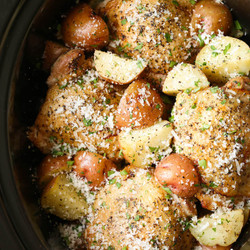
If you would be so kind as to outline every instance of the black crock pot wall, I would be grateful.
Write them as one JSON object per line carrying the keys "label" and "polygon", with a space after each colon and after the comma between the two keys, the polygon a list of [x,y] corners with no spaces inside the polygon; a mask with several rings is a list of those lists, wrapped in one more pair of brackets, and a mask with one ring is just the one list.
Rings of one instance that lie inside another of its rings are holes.
{"label": "black crock pot wall", "polygon": [[[41,57],[41,53],[45,37],[35,41],[31,39],[33,33],[43,34],[45,30],[49,30],[49,23],[54,23],[55,13],[62,13],[61,6],[68,8],[71,1],[61,1],[62,5],[58,1],[44,0],[28,1],[22,0],[17,2],[16,12],[12,13],[13,5],[4,5],[7,8],[5,17],[10,19],[8,25],[2,38],[0,50],[0,115],[1,119],[0,128],[0,137],[1,141],[0,154],[1,163],[0,174],[0,204],[1,208],[0,225],[0,249],[46,249],[53,245],[60,246],[59,242],[49,239],[49,231],[51,231],[50,220],[39,213],[38,198],[35,185],[32,181],[30,174],[42,157],[38,151],[29,148],[29,143],[26,137],[26,127],[32,123],[41,103],[40,98],[45,95],[46,88],[42,92],[42,86],[47,86],[44,84],[39,86],[39,82],[45,82],[46,76],[33,68],[34,63],[31,59],[30,54]],[[1,11],[4,11],[3,6],[1,1]],[[26,44],[26,38],[29,31],[30,32]],[[5,26],[6,21],[1,27]],[[51,244],[47,244],[49,240]]]}
{"label": "black crock pot wall", "polygon": [[[1,166],[0,173],[1,192],[6,222],[10,227],[10,233],[16,234],[17,238],[13,238],[13,242],[19,243],[26,249],[64,248],[61,244],[56,235],[50,236],[50,232],[54,230],[52,224],[49,218],[40,213],[38,202],[39,198],[36,185],[32,180],[31,175],[43,156],[42,154],[32,147],[26,137],[26,130],[28,126],[32,125],[45,96],[47,88],[45,82],[47,75],[39,69],[39,65],[46,39],[54,39],[58,19],[60,19],[60,14],[65,12],[76,1],[66,0],[49,0],[45,1],[39,0],[26,1],[18,1],[21,6],[6,38],[1,55],[0,68],[0,90],[1,117],[0,133],[1,143],[4,148],[0,149]],[[250,0],[228,0],[229,5],[235,7],[235,13],[240,22],[250,29],[249,10],[246,13],[247,6],[250,10]],[[250,235],[246,232],[249,226],[245,230],[240,240],[240,244],[234,247],[239,250],[239,245],[247,239]],[[3,242],[0,238],[0,249],[22,249],[17,248],[2,247]],[[243,38],[249,42],[249,36]]]}

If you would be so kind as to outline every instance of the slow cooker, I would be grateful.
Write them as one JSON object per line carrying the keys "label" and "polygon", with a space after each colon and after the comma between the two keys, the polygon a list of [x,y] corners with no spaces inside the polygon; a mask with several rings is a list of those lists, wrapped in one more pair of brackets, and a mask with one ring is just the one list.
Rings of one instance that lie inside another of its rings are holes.
{"label": "slow cooker", "polygon": [[[44,41],[51,38],[55,32],[61,16],[76,1],[68,0],[1,0],[0,7],[0,35],[1,39],[0,48],[0,151],[0,249],[66,249],[54,230],[52,220],[41,213],[39,207],[39,199],[36,184],[32,179],[34,169],[42,158],[41,153],[30,145],[26,137],[26,130],[33,122],[46,93],[45,81],[48,76],[40,70],[40,61],[44,47]],[[231,8],[235,19],[239,20],[245,31],[243,40],[250,44],[250,0],[226,0],[227,5]],[[250,249],[247,242],[250,237],[250,225],[248,224],[244,229],[233,249]]]}

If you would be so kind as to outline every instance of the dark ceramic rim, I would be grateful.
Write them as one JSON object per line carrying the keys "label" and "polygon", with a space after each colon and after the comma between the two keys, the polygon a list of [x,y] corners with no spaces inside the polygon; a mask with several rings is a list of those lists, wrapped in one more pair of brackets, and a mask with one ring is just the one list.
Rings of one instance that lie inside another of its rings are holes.
{"label": "dark ceramic rim", "polygon": [[18,67],[16,60],[28,32],[33,19],[41,5],[45,1],[41,0],[32,1],[24,0],[19,1],[10,21],[7,26],[2,38],[0,46],[0,122],[0,137],[1,141],[0,154],[1,163],[0,170],[0,213],[1,231],[2,229],[0,248],[3,249],[46,249],[48,248],[44,242],[40,239],[34,229],[25,209],[24,205],[21,200],[16,184],[13,173],[13,165],[11,160],[8,123],[10,108],[10,96],[11,86],[14,80],[14,76],[15,68]]}

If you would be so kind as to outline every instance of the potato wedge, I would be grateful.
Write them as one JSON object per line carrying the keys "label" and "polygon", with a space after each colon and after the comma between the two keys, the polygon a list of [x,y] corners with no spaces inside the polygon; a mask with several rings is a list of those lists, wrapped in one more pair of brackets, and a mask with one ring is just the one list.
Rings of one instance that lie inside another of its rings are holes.
{"label": "potato wedge", "polygon": [[125,91],[124,94],[120,100],[116,115],[116,127],[120,129],[120,128],[129,127],[134,128],[147,127],[151,126],[157,122],[163,115],[165,110],[165,106],[159,94],[156,90],[152,89],[150,85],[143,79],[139,79],[132,82]]}
{"label": "potato wedge", "polygon": [[205,88],[209,86],[209,83],[206,76],[199,68],[194,65],[185,63],[181,63],[174,67],[168,74],[164,82],[162,91],[166,94],[171,95],[176,95],[181,91],[187,90],[189,91],[193,90],[194,91],[198,91]]}
{"label": "potato wedge", "polygon": [[211,246],[219,245],[222,246],[228,246],[236,241],[240,233],[243,226],[244,220],[244,214],[242,209],[237,209],[239,210],[235,210],[224,212],[217,212],[209,216],[203,217],[200,219],[189,228],[192,234],[202,245]]}
{"label": "potato wedge", "polygon": [[69,159],[67,155],[62,156],[54,157],[51,155],[47,155],[43,160],[37,171],[38,182],[40,187],[42,188],[50,182],[54,177],[60,173],[64,172],[69,172],[72,170],[72,166],[74,162]]}
{"label": "potato wedge", "polygon": [[104,52],[99,50],[95,50],[94,57],[94,63],[97,71],[99,75],[103,78],[108,81],[110,81],[113,83],[121,84],[121,85],[130,83],[137,78],[143,72],[147,65],[147,63],[143,60],[134,60],[126,58],[119,57],[118,55],[108,52]]}
{"label": "potato wedge", "polygon": [[143,129],[131,130],[130,132],[124,131],[120,132],[118,137],[119,143],[123,153],[125,159],[134,166],[143,168],[153,163],[160,161],[164,156],[168,155],[171,151],[170,147],[170,143],[172,138],[172,125],[167,121],[162,121],[152,126]]}
{"label": "potato wedge", "polygon": [[250,70],[250,53],[249,46],[244,42],[238,39],[231,37],[226,36],[224,37],[219,37],[213,40],[200,51],[196,58],[196,64],[205,74],[210,82],[213,82],[217,84],[222,84],[226,83],[229,79],[242,74],[248,75]]}
{"label": "potato wedge", "polygon": [[41,204],[42,208],[55,215],[63,219],[68,220],[75,220],[80,218],[86,215],[88,206],[86,201],[82,194],[78,194],[76,189],[70,184],[70,180],[64,174],[60,174],[51,181],[46,187],[43,192],[41,199]]}

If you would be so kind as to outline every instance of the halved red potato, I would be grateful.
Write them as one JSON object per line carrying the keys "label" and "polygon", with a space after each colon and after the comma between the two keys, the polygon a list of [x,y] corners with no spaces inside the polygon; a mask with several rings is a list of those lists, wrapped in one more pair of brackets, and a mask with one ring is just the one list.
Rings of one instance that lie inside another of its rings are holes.
{"label": "halved red potato", "polygon": [[79,151],[74,158],[74,166],[75,164],[74,170],[80,177],[84,177],[87,179],[91,186],[96,187],[100,186],[103,182],[105,179],[107,172],[112,169],[116,169],[117,167],[112,161],[107,159],[100,155],[95,153],[84,151]]}
{"label": "halved red potato", "polygon": [[59,217],[66,220],[74,220],[79,219],[87,214],[88,205],[85,198],[82,193],[79,193],[76,189],[70,182],[69,178],[63,174],[61,174],[54,178],[53,178],[45,188],[42,194],[41,200],[41,204],[42,208],[46,210],[46,211]]}
{"label": "halved red potato", "polygon": [[62,24],[62,30],[61,28],[63,39],[65,44],[73,48],[78,47],[88,51],[92,51],[96,49],[99,49],[103,47],[108,43],[109,39],[109,31],[107,26],[103,19],[99,16],[95,14],[92,8],[88,4],[82,3],[75,6],[69,13],[65,19]]}
{"label": "halved red potato", "polygon": [[122,151],[124,157],[132,166],[142,168],[147,168],[154,163],[156,164],[165,156],[171,153],[172,150],[170,146],[172,139],[173,135],[172,134],[173,128],[171,123],[167,121],[160,121],[149,127],[122,131],[118,134],[119,145]]}
{"label": "halved red potato", "polygon": [[231,13],[227,6],[220,2],[213,0],[200,0],[195,6],[191,21],[191,24],[192,30],[198,34],[205,33],[210,35],[213,34],[218,34],[219,32],[223,32],[225,36],[226,35],[230,34],[233,23],[233,21]]}
{"label": "halved red potato", "polygon": [[116,127],[118,128],[129,127],[136,128],[150,126],[152,125],[162,117],[164,110],[164,104],[159,94],[155,90],[151,89],[150,84],[144,80],[138,79],[130,84],[128,88],[126,89],[124,94],[120,101],[117,112],[116,117]]}
{"label": "halved red potato", "polygon": [[207,78],[205,74],[196,66],[191,64],[185,63],[181,63],[177,65],[168,73],[163,85],[162,90],[165,94],[170,95],[176,96],[179,92],[183,91],[192,92],[190,91],[196,92],[209,86],[209,83]]}
{"label": "halved red potato", "polygon": [[47,84],[50,86],[55,85],[53,84],[59,83],[60,85],[64,85],[72,78],[76,76],[81,72],[82,72],[85,67],[86,62],[85,57],[83,50],[77,49],[73,49],[64,54],[59,57],[53,65],[51,69],[51,73],[47,80]]}
{"label": "halved red potato", "polygon": [[160,162],[157,166],[155,171],[155,175],[158,180],[160,184],[165,185],[171,189],[171,191],[181,197],[186,198],[194,196],[195,193],[197,193],[199,184],[199,177],[193,163],[190,159],[183,155],[177,154],[172,154],[167,157],[160,161]]}
{"label": "halved red potato", "polygon": [[47,40],[45,44],[45,47],[43,55],[43,70],[49,71],[50,70],[52,66],[58,58],[60,56],[65,53],[70,49],[56,42],[51,41]]}
{"label": "halved red potato", "polygon": [[240,196],[232,197],[228,197],[215,192],[212,188],[212,187],[217,186],[212,182],[210,185],[210,187],[206,187],[206,185],[203,185],[203,188],[199,190],[196,194],[196,198],[200,201],[202,207],[206,209],[211,211],[215,211],[218,209],[232,209],[236,206],[240,205],[245,204],[246,198]]}
{"label": "halved red potato", "polygon": [[135,60],[132,59],[119,57],[119,56],[110,52],[104,52],[99,50],[95,50],[94,57],[94,63],[97,71],[100,76],[104,79],[113,83],[117,84],[121,84],[121,85],[130,83],[134,80],[138,78],[141,73],[143,72],[147,65],[145,61],[141,59]]}
{"label": "halved red potato", "polygon": [[215,83],[216,85],[225,84],[229,80],[234,77],[244,75],[249,75],[250,69],[250,52],[248,44],[241,40],[237,39],[233,37],[225,36],[222,36],[215,38],[208,44],[201,49],[196,58],[195,64],[201,69],[211,83]]}
{"label": "halved red potato", "polygon": [[37,171],[38,182],[40,187],[43,187],[48,184],[48,182],[52,180],[54,177],[60,173],[65,172],[70,172],[72,169],[73,161],[65,155],[63,156],[54,157],[51,155],[49,155],[44,158]]}
{"label": "halved red potato", "polygon": [[211,246],[207,246],[201,245],[202,250],[230,250],[231,249],[231,245],[227,246],[221,246],[217,245],[212,247]]}

